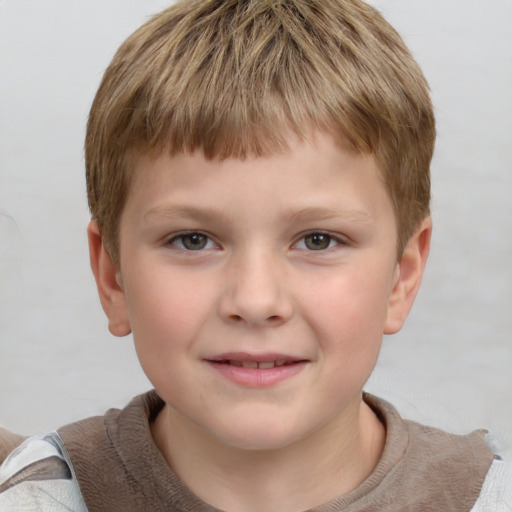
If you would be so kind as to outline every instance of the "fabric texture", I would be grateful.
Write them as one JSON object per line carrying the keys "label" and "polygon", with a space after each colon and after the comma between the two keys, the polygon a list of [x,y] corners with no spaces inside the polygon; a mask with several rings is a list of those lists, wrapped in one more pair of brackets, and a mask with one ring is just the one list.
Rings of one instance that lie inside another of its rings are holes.
{"label": "fabric texture", "polygon": [[12,452],[5,460],[0,469],[0,511],[5,512],[11,511],[78,512],[87,512],[68,454],[61,438],[55,433],[32,437],[25,441]]}
{"label": "fabric texture", "polygon": [[[386,512],[470,511],[479,496],[481,488],[494,456],[484,439],[484,432],[475,432],[466,436],[457,436],[401,419],[396,410],[384,401],[367,395],[365,399],[387,427],[386,445],[380,461],[371,475],[354,491],[315,509],[315,511]],[[84,498],[91,511],[140,510],[164,511],[169,510],[211,512],[217,510],[202,501],[185,486],[168,466],[152,440],[149,425],[164,405],[155,392],[135,398],[123,411],[111,410],[102,418],[93,418],[59,430],[71,455]]]}
{"label": "fabric texture", "polygon": [[[386,427],[386,444],[380,461],[369,477],[358,487],[351,492],[311,510],[315,512],[341,511],[348,512],[504,512],[510,509],[504,494],[510,488],[512,480],[512,463],[495,456],[485,440],[485,431],[477,431],[464,436],[458,436],[402,419],[394,408],[384,401],[366,394],[365,400],[379,417]],[[60,482],[74,482],[75,474],[81,488],[69,486],[67,500],[85,500],[71,504],[74,508],[27,508],[22,510],[64,510],[97,512],[146,511],[214,512],[218,510],[200,499],[182,483],[165,461],[153,442],[150,431],[150,425],[164,404],[154,391],[135,398],[124,410],[111,409],[104,417],[93,417],[59,429],[62,459],[68,461],[72,477],[70,481],[60,467]],[[38,482],[44,490],[57,480]],[[22,490],[24,483],[19,483],[2,494],[7,494],[15,489]],[[0,510],[21,510],[0,506]]]}
{"label": "fabric texture", "polygon": [[25,437],[13,433],[0,426],[0,465],[2,463],[9,453],[13,451],[16,447],[22,443]]}

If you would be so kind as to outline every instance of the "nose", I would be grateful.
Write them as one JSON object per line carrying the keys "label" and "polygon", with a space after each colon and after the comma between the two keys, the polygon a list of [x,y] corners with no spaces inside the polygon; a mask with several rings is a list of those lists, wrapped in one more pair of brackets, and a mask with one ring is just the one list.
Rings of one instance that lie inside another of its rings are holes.
{"label": "nose", "polygon": [[227,264],[223,292],[220,302],[220,315],[227,321],[255,327],[276,326],[287,322],[293,314],[293,307],[287,283],[287,273],[285,267],[278,262],[279,257],[264,251],[253,252],[247,251],[251,253],[233,257],[229,264]]}

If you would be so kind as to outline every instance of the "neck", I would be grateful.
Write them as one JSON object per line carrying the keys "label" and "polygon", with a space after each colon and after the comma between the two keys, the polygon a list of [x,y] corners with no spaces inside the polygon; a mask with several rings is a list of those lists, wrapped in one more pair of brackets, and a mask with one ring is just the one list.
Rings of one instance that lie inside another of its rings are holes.
{"label": "neck", "polygon": [[279,449],[265,451],[240,449],[223,443],[188,421],[168,406],[164,407],[152,426],[152,433],[156,443],[168,463],[184,483],[199,497],[213,506],[226,511],[251,512],[264,510],[268,512],[295,512],[314,507],[351,491],[366,479],[378,462],[385,442],[385,429],[373,412],[365,403],[360,400],[341,418],[337,418],[323,428],[306,438]]}

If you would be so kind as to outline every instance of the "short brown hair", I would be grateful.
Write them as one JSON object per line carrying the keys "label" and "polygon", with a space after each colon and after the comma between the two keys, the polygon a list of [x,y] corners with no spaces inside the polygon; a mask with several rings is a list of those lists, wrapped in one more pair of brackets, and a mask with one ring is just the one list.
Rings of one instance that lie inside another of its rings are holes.
{"label": "short brown hair", "polygon": [[90,112],[85,146],[88,196],[92,216],[98,223],[105,244],[114,260],[119,258],[118,226],[130,182],[130,175],[139,154],[166,150],[172,154],[199,149],[209,158],[244,158],[248,153],[256,156],[284,150],[291,130],[303,140],[318,130],[328,130],[343,147],[375,155],[394,206],[397,221],[400,252],[422,219],[429,213],[430,191],[429,169],[435,140],[435,122],[427,83],[419,67],[398,34],[375,9],[358,0],[181,0],[147,22],[122,44],[104,75]]}

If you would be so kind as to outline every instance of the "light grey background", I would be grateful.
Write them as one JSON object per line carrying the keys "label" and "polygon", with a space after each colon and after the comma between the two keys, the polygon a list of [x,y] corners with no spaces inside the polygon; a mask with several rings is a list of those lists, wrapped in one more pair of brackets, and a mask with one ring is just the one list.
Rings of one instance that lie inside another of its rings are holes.
{"label": "light grey background", "polygon": [[[119,44],[141,23],[170,2],[162,0],[0,0],[0,213],[0,339],[0,423],[23,434],[46,430],[114,406],[122,406],[130,397],[151,387],[137,364],[130,338],[116,339],[108,333],[89,269],[85,231],[87,220],[82,148],[86,115],[102,73]],[[433,167],[433,214],[435,225],[432,253],[422,289],[410,319],[401,333],[385,339],[381,360],[367,389],[392,399],[407,416],[461,433],[484,425],[512,444],[512,91],[512,0],[382,0],[374,2],[405,37],[430,82],[438,119],[438,141]]]}

